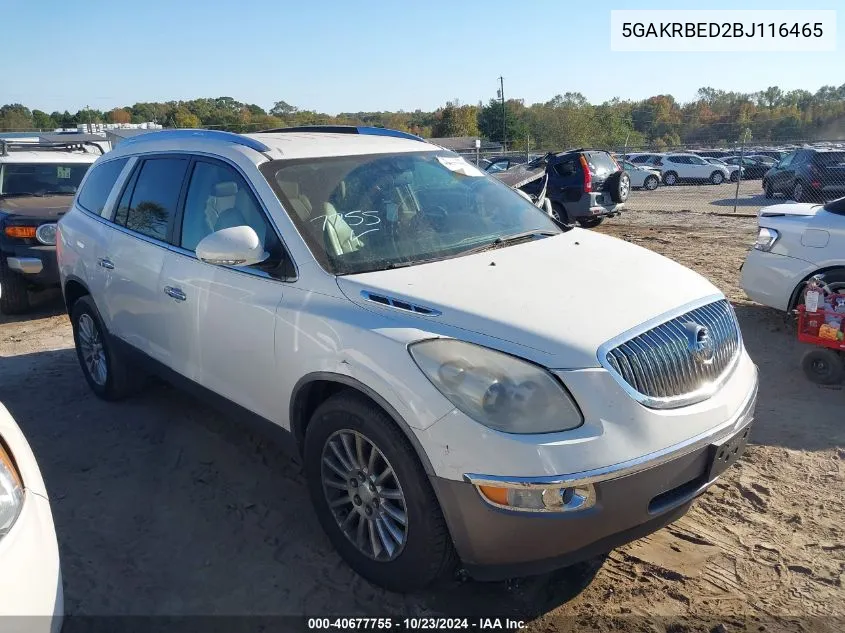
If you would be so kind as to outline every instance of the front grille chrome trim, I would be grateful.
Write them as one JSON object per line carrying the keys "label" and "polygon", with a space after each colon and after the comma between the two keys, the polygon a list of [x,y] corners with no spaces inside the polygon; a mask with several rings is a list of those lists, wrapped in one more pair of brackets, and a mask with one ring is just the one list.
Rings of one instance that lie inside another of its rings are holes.
{"label": "front grille chrome trim", "polygon": [[[658,316],[609,340],[600,347],[597,353],[599,364],[610,373],[628,395],[644,406],[656,409],[670,409],[691,405],[708,399],[720,389],[732,374],[741,356],[743,345],[740,328],[733,308],[722,293],[705,297]],[[691,314],[704,318],[717,340],[715,355],[712,364],[689,363],[683,343],[685,334],[682,325],[676,320]],[[684,391],[690,385],[692,389]]]}

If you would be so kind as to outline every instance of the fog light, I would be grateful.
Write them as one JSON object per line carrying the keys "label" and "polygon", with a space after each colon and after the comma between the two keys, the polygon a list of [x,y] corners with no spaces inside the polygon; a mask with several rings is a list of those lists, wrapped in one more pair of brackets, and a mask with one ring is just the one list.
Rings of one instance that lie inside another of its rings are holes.
{"label": "fog light", "polygon": [[492,504],[514,510],[540,512],[567,512],[589,508],[595,504],[595,488],[590,484],[567,487],[506,487],[483,485],[479,485],[478,488],[483,498]]}

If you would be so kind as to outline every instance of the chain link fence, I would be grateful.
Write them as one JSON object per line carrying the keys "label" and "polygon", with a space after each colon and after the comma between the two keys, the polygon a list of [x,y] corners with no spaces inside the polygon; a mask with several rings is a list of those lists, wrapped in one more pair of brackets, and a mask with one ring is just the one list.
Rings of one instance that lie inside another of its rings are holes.
{"label": "chain link fence", "polygon": [[[627,211],[679,213],[693,212],[754,218],[763,206],[795,202],[819,203],[845,196],[845,138],[821,140],[796,139],[780,142],[743,142],[711,144],[681,144],[659,150],[653,145],[592,147],[610,152],[631,178],[632,190],[626,204]],[[536,151],[467,151],[462,153],[466,159],[491,173],[516,168],[545,153]],[[652,190],[654,179],[646,185],[646,180],[651,174],[657,177],[658,186]]]}

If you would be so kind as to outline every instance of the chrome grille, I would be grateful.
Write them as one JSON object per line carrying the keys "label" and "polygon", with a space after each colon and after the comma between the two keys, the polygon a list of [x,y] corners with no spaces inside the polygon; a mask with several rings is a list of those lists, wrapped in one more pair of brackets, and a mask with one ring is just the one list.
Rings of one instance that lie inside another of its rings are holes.
{"label": "chrome grille", "polygon": [[[629,388],[642,397],[638,399],[649,407],[666,408],[688,404],[707,398],[732,369],[740,348],[740,333],[732,308],[726,300],[720,300],[694,309],[633,337],[609,350],[605,355],[606,364]],[[711,362],[703,362],[696,358],[693,342],[695,325],[706,328],[713,343],[713,357]]]}

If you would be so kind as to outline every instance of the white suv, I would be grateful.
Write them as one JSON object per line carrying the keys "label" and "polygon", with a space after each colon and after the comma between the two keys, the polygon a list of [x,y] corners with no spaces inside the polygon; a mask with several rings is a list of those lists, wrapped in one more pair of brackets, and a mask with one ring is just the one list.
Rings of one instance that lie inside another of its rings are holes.
{"label": "white suv", "polygon": [[[671,186],[683,182],[709,182],[716,185],[721,184],[730,179],[732,171],[728,166],[714,165],[698,155],[692,154],[672,153],[653,158],[647,166],[659,168],[663,175],[664,184]],[[739,170],[737,166],[733,171]]]}
{"label": "white suv", "polygon": [[63,288],[82,370],[93,391],[107,400],[123,396],[141,381],[135,367],[151,368],[283,432],[301,452],[310,493],[321,524],[344,559],[367,580],[398,591],[424,586],[460,563],[475,578],[499,578],[549,570],[608,550],[672,522],[744,451],[757,395],[757,371],[743,347],[735,314],[723,295],[704,278],[652,252],[610,237],[562,225],[452,152],[405,133],[369,128],[293,128],[249,135],[179,130],[152,133],[124,142],[93,165],[70,212],[59,223],[59,257]]}

